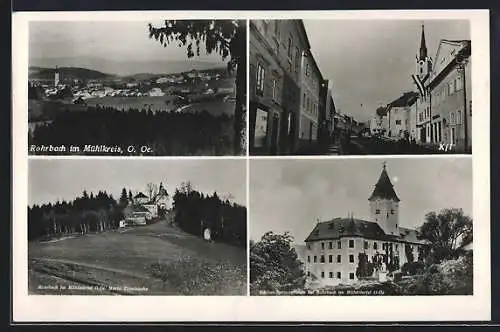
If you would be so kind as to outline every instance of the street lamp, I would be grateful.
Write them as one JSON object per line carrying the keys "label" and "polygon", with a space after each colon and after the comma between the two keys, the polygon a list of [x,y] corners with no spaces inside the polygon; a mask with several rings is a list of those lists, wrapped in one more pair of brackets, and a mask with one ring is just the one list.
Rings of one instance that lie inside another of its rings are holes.
{"label": "street lamp", "polygon": [[469,59],[464,57],[462,54],[458,54],[456,59],[457,67],[457,71],[462,74],[463,90],[464,116],[464,147],[465,153],[468,149],[468,112],[467,108],[466,85],[466,79],[465,75],[466,67],[469,61]]}

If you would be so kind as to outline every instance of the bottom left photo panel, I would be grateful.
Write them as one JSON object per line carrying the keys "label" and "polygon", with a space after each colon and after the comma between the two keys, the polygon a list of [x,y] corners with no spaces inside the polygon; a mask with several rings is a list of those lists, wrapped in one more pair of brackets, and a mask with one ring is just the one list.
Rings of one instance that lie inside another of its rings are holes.
{"label": "bottom left photo panel", "polygon": [[247,235],[246,160],[240,159],[30,159],[29,163],[28,194],[28,295],[247,295]]}

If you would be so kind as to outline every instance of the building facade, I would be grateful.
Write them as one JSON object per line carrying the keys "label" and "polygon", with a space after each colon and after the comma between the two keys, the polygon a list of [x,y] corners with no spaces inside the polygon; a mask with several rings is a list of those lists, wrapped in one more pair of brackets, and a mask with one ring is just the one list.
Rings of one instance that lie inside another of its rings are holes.
{"label": "building facade", "polygon": [[337,218],[324,222],[319,222],[306,239],[305,266],[305,270],[308,280],[314,280],[322,286],[334,286],[340,284],[351,284],[359,281],[356,272],[358,266],[360,254],[366,254],[369,262],[375,262],[380,259],[387,264],[393,264],[397,266],[396,270],[411,259],[415,262],[422,257],[421,253],[425,246],[425,242],[418,239],[417,230],[401,227],[399,216],[399,208],[400,200],[394,189],[384,164],[382,172],[369,199],[370,220],[357,219],[352,215],[346,218]]}
{"label": "building facade", "polygon": [[294,150],[296,144],[294,137],[298,129],[298,115],[300,111],[300,77],[301,55],[306,43],[306,36],[300,20],[251,20],[250,25],[250,148],[254,154],[285,154]]}
{"label": "building facade", "polygon": [[472,142],[472,135],[471,124],[472,120],[471,107],[471,68],[470,64],[471,44],[469,40],[456,41],[442,40],[441,41],[437,51],[435,64],[426,88],[428,92],[430,100],[430,142],[436,145],[445,144],[451,146],[454,151],[461,152],[471,151]]}
{"label": "building facade", "polygon": [[300,147],[309,146],[317,142],[319,137],[318,133],[319,129],[321,116],[320,115],[321,104],[320,99],[320,91],[321,87],[324,82],[321,72],[309,48],[302,51],[301,72],[301,87],[299,127],[299,136],[298,138]]}
{"label": "building facade", "polygon": [[410,120],[411,112],[411,106],[414,104],[418,94],[414,92],[407,92],[400,97],[389,104],[387,109],[388,125],[387,136],[392,138],[405,139],[409,139],[411,130]]}

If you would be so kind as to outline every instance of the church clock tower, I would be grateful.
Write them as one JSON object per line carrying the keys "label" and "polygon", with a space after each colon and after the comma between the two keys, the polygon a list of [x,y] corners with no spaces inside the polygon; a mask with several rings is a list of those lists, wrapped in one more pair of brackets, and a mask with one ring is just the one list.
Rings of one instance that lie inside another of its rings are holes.
{"label": "church clock tower", "polygon": [[426,45],[424,25],[422,25],[421,40],[419,52],[416,57],[416,75],[420,77],[422,81],[427,75],[431,73],[432,68],[432,64],[431,60],[428,56],[427,48]]}
{"label": "church clock tower", "polygon": [[400,200],[395,192],[392,184],[386,170],[386,164],[384,163],[383,169],[378,181],[372,194],[369,199],[370,209],[370,213],[372,221],[377,223],[384,231],[387,235],[395,235],[399,234],[398,224],[399,214],[399,204]]}

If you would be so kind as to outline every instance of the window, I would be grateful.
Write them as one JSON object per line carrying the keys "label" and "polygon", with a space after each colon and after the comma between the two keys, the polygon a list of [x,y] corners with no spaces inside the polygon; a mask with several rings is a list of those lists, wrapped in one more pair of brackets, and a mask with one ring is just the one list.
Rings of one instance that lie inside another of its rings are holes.
{"label": "window", "polygon": [[324,278],[325,276],[324,271],[322,271],[321,274],[321,278]]}
{"label": "window", "polygon": [[395,249],[397,252],[398,248],[398,244],[395,244]]}
{"label": "window", "polygon": [[396,120],[396,125],[401,125],[401,120]]}
{"label": "window", "polygon": [[373,246],[374,250],[377,250],[378,249],[378,245],[377,242],[374,242]]}
{"label": "window", "polygon": [[349,240],[349,248],[354,248],[354,240]]}
{"label": "window", "polygon": [[337,249],[341,249],[341,241],[338,241],[337,244]]}
{"label": "window", "polygon": [[341,255],[337,255],[337,263],[341,263]]}
{"label": "window", "polygon": [[456,120],[457,124],[461,124],[462,122],[462,114],[460,110],[457,111],[457,116]]}
{"label": "window", "polygon": [[378,214],[380,214],[380,209],[376,209],[375,213]]}
{"label": "window", "polygon": [[333,272],[329,272],[329,278],[333,278]]}
{"label": "window", "polygon": [[354,280],[354,273],[350,272],[352,273],[349,273],[349,278],[350,280]]}
{"label": "window", "polygon": [[333,255],[329,255],[329,263],[333,263]]}
{"label": "window", "polygon": [[323,241],[321,244],[322,251],[323,250],[325,249],[325,245]]}
{"label": "window", "polygon": [[333,242],[329,242],[329,249],[333,249]]}
{"label": "window", "polygon": [[263,96],[264,91],[264,87],[265,69],[259,62],[257,70],[256,94],[260,96]]}
{"label": "window", "polygon": [[350,254],[352,255],[349,255],[349,263],[354,263],[354,255]]}
{"label": "window", "polygon": [[276,79],[273,78],[272,81],[272,99],[276,101],[277,99],[277,83]]}
{"label": "window", "polygon": [[317,261],[317,256],[313,256],[315,257],[312,259],[314,259],[314,263],[318,262]]}
{"label": "window", "polygon": [[307,257],[307,261],[309,264],[311,260],[309,254]]}
{"label": "window", "polygon": [[455,125],[456,124],[455,121],[455,114],[456,113],[452,112],[450,114],[450,123],[451,125]]}
{"label": "window", "polygon": [[325,263],[325,256],[323,255],[321,255],[320,259],[320,263]]}
{"label": "window", "polygon": [[341,272],[337,272],[337,279],[341,279]]}
{"label": "window", "polygon": [[368,241],[364,241],[364,248],[365,250],[368,249],[369,245],[368,246]]}
{"label": "window", "polygon": [[455,80],[455,90],[458,91],[462,89],[462,78],[461,76],[457,76]]}
{"label": "window", "polygon": [[448,95],[452,95],[454,92],[454,82],[453,80],[449,82],[448,85]]}
{"label": "window", "polygon": [[391,209],[391,214],[394,214],[395,213],[394,209]]}
{"label": "window", "polygon": [[310,277],[310,273],[311,272],[307,271],[307,276]]}

